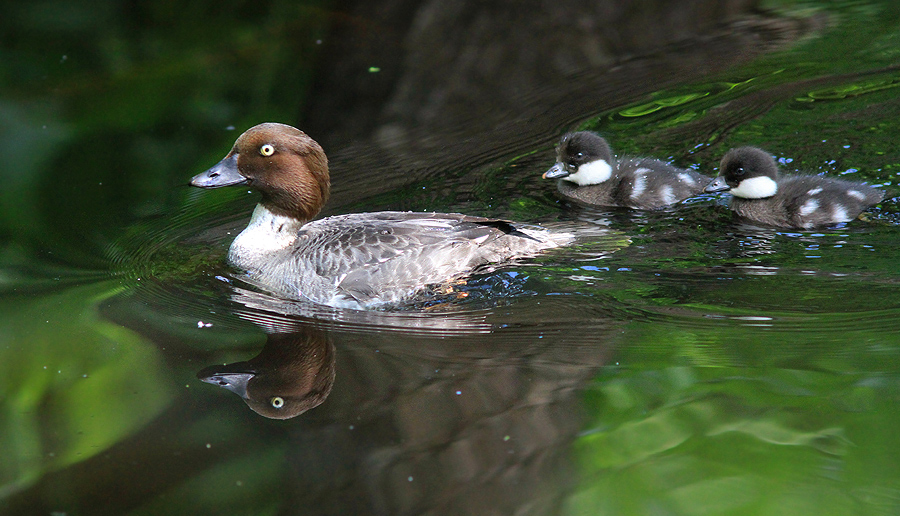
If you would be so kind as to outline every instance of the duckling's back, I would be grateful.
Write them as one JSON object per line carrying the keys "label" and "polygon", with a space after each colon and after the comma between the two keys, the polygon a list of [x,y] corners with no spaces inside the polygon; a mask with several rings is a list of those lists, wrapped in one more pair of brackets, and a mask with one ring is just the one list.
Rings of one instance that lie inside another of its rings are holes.
{"label": "duckling's back", "polygon": [[768,225],[783,227],[809,228],[854,220],[862,212],[881,201],[885,192],[864,184],[811,175],[791,175],[778,178],[778,190],[774,196],[763,199],[742,199],[734,196],[731,202],[733,211],[742,217]]}

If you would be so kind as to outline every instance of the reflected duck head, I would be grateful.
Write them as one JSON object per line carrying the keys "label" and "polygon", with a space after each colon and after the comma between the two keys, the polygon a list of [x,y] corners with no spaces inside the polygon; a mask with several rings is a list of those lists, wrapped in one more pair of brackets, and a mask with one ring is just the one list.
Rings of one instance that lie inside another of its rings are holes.
{"label": "reflected duck head", "polygon": [[299,129],[285,124],[275,123],[263,123],[249,129],[239,136],[230,152],[218,163],[206,171],[193,177],[189,185],[204,188],[245,185],[258,190],[262,195],[261,204],[275,214],[307,221],[315,217],[327,201],[330,190],[330,182],[327,157],[319,144]]}
{"label": "reflected duck head", "polygon": [[260,354],[250,360],[219,366],[210,366],[198,372],[197,376],[201,381],[222,387],[240,396],[251,409],[262,416],[274,419],[287,419],[295,417],[321,404],[331,392],[335,376],[335,359],[333,343],[322,332],[313,330],[286,334],[271,334]]}

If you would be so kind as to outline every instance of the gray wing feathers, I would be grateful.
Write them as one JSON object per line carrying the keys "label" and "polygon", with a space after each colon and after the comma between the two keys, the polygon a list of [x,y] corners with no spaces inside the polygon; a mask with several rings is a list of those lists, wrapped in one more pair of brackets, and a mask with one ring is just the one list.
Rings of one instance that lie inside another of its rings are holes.
{"label": "gray wing feathers", "polygon": [[444,282],[469,272],[474,268],[490,262],[499,262],[557,245],[553,241],[541,239],[539,233],[519,229],[508,222],[454,214],[433,214],[398,212],[382,212],[332,217],[308,224],[302,229],[295,257],[322,278],[331,278],[336,294],[362,302],[383,296],[392,291],[407,291],[432,283]]}

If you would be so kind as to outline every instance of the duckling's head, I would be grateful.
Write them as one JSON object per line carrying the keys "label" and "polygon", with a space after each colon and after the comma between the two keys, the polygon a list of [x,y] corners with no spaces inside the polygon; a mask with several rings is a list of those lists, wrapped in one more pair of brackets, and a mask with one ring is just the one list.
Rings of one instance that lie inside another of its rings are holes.
{"label": "duckling's head", "polygon": [[305,221],[312,219],[321,210],[328,198],[330,187],[327,157],[320,145],[302,131],[286,124],[274,123],[263,123],[249,129],[238,137],[231,151],[218,164],[191,179],[190,185],[199,187],[210,188],[237,185],[247,185],[259,191],[262,195],[261,203],[273,213],[293,217]]}
{"label": "duckling's head", "polygon": [[556,148],[557,162],[553,167],[543,174],[543,178],[557,178],[572,182],[581,186],[599,184],[611,178],[615,164],[614,157],[607,141],[596,133],[585,131],[565,134]]}
{"label": "duckling's head", "polygon": [[773,196],[777,191],[778,166],[774,158],[762,149],[747,146],[731,149],[721,160],[719,176],[714,179],[703,191],[710,192],[730,191],[733,196],[748,199],[759,199]]}

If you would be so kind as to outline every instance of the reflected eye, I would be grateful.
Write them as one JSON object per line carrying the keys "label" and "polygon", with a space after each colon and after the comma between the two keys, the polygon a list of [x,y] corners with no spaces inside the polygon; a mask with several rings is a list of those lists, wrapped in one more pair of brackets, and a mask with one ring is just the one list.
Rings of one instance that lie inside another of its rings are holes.
{"label": "reflected eye", "polygon": [[266,157],[270,156],[274,154],[275,150],[274,146],[270,144],[265,144],[260,147],[259,151],[262,156],[266,156]]}
{"label": "reflected eye", "polygon": [[284,401],[282,397],[280,397],[276,396],[276,397],[271,398],[270,402],[272,407],[279,409],[283,407],[284,405]]}
{"label": "reflected eye", "polygon": [[582,159],[584,156],[583,152],[579,152],[575,154],[575,158],[578,159]]}

